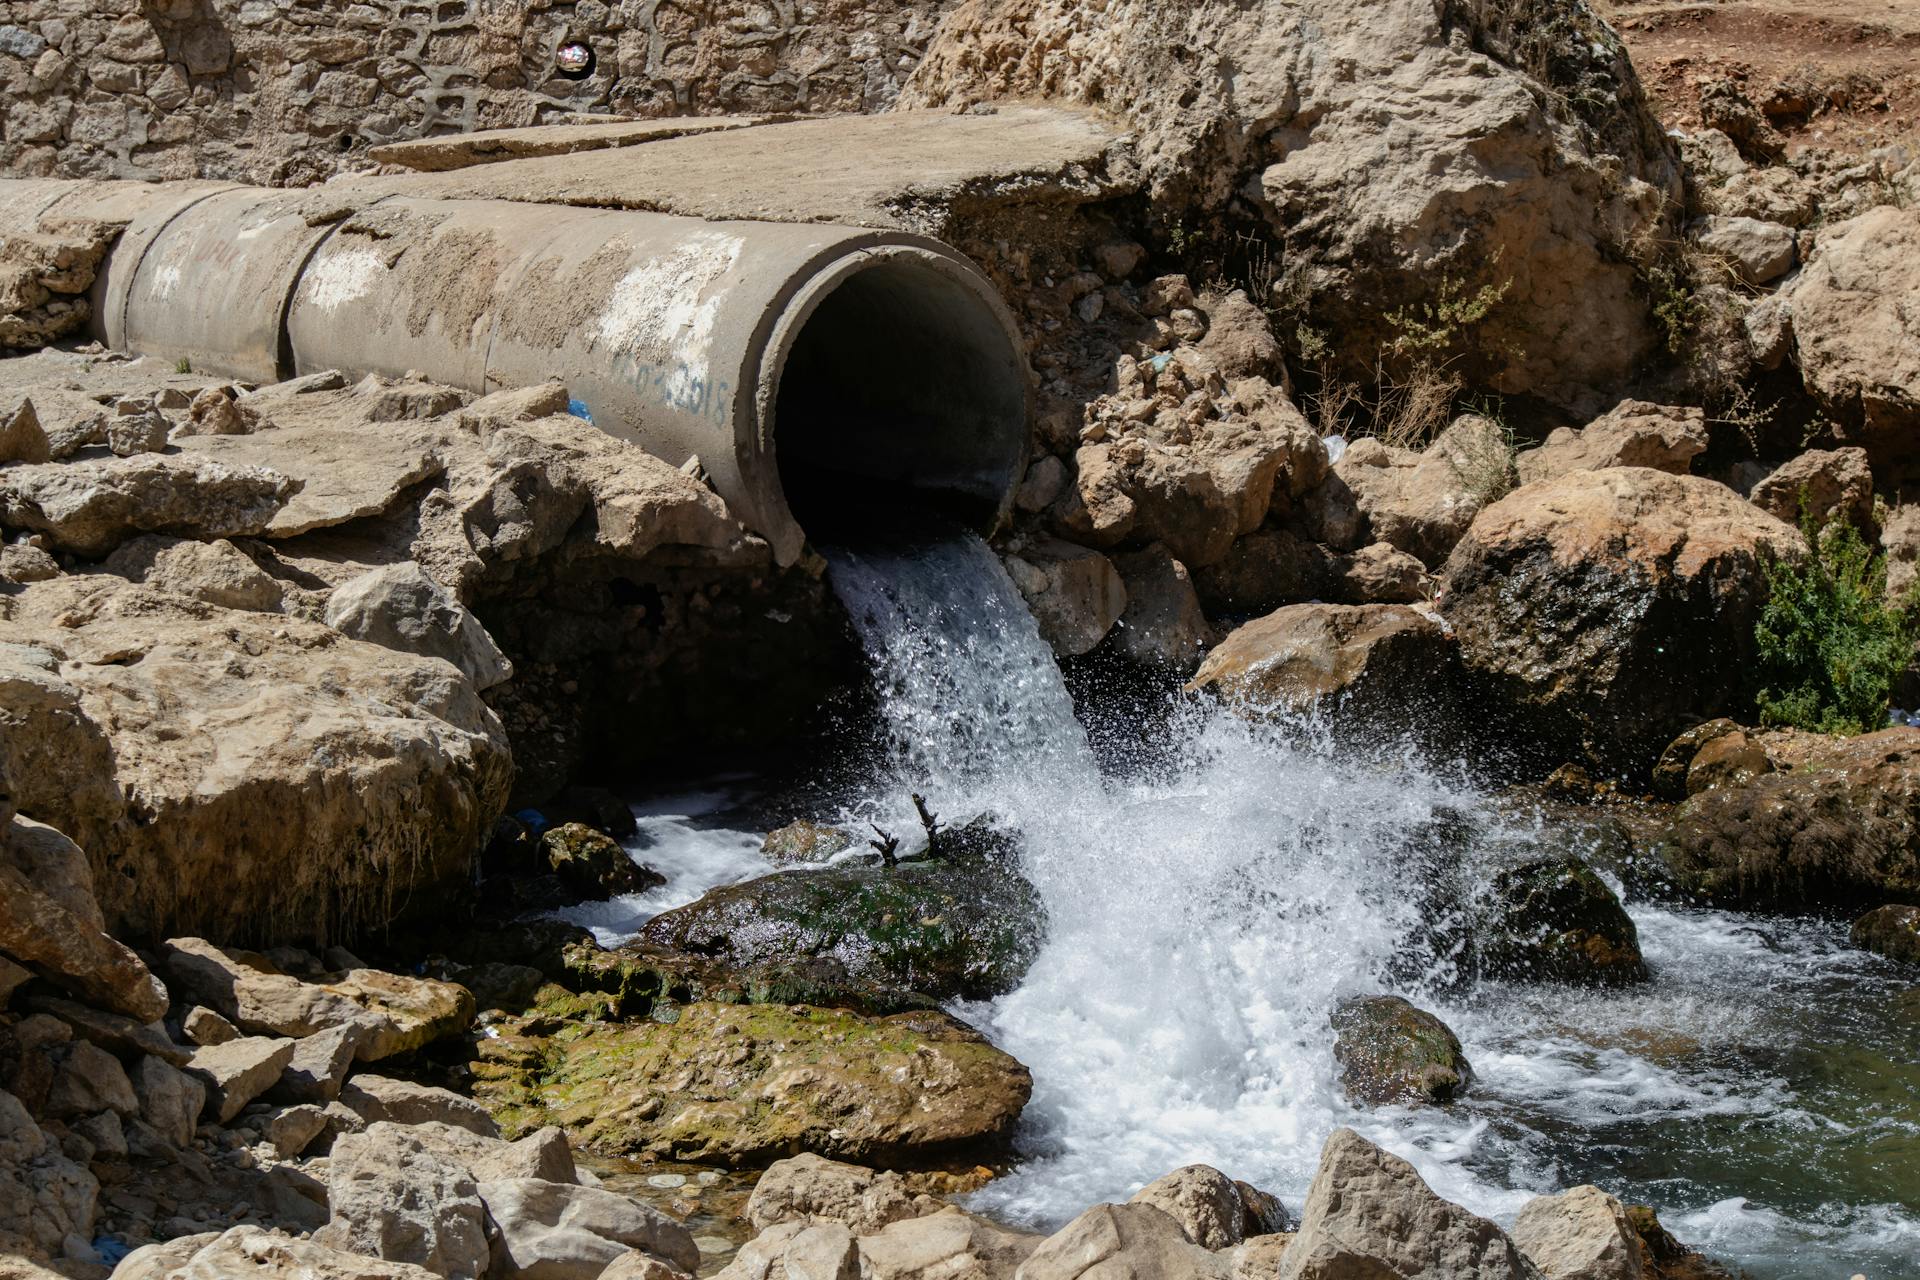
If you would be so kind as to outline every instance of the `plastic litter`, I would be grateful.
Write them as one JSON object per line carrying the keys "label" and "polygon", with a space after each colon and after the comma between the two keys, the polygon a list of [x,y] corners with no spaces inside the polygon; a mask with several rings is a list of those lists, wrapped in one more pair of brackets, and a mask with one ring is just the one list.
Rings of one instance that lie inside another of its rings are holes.
{"label": "plastic litter", "polygon": [[111,1266],[116,1265],[133,1251],[133,1247],[117,1237],[104,1235],[95,1238],[91,1243],[92,1248],[104,1265]]}
{"label": "plastic litter", "polygon": [[1322,438],[1327,451],[1329,464],[1337,463],[1343,455],[1348,443],[1344,436],[1336,433]]}
{"label": "plastic litter", "polygon": [[540,834],[552,824],[541,811],[531,808],[516,812],[512,816],[527,827],[535,836]]}
{"label": "plastic litter", "polygon": [[575,398],[568,400],[567,413],[592,425],[593,418],[586,404],[580,400]]}

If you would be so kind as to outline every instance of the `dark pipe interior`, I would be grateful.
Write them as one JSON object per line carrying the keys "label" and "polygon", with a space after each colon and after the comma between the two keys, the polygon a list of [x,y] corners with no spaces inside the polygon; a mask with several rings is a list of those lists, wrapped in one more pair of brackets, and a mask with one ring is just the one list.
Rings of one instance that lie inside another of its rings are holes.
{"label": "dark pipe interior", "polygon": [[1028,437],[1025,361],[996,316],[965,285],[912,258],[885,259],[847,279],[822,300],[795,340],[781,370],[774,428],[780,479],[795,518],[811,537],[863,526],[878,512],[933,507],[978,529],[990,524],[1024,463]]}

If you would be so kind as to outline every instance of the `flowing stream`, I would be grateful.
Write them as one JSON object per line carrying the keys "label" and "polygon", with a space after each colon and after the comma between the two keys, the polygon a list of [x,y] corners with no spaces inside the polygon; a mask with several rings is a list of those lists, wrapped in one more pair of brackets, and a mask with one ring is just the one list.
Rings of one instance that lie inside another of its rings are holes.
{"label": "flowing stream", "polygon": [[[958,1010],[1032,1070],[1037,1088],[1020,1136],[1024,1162],[972,1198],[976,1210],[1046,1228],[1186,1163],[1204,1162],[1277,1193],[1298,1213],[1326,1135],[1346,1124],[1412,1161],[1439,1194],[1506,1222],[1530,1196],[1589,1181],[1656,1208],[1676,1235],[1760,1277],[1920,1277],[1920,996],[1890,963],[1846,947],[1844,924],[1631,905],[1654,980],[1617,994],[1488,984],[1457,992],[1390,976],[1390,960],[1422,919],[1409,835],[1448,812],[1499,820],[1483,797],[1386,743],[1363,758],[1334,750],[1310,725],[1261,726],[1188,702],[1084,729],[1050,652],[993,553],[965,536],[878,552],[831,551],[831,577],[872,659],[886,751],[838,818],[912,831],[911,789],[954,818],[992,809],[1023,835],[1030,873],[1051,908],[1052,937],[1022,987],[999,1000]],[[1456,1028],[1479,1077],[1467,1100],[1449,1109],[1351,1108],[1335,1085],[1328,1017],[1341,997],[1380,990],[1408,995]],[[594,908],[611,937],[712,882],[755,873],[753,824],[730,830],[722,800],[643,816],[643,859],[690,869],[653,898]]]}

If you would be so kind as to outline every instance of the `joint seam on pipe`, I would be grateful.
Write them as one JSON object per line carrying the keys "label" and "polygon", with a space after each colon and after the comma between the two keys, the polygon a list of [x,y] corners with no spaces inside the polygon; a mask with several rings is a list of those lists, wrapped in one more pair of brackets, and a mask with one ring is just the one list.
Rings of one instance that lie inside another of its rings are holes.
{"label": "joint seam on pipe", "polygon": [[[177,220],[190,210],[216,195],[242,188],[226,187],[206,192],[173,210],[140,248],[127,273],[128,287],[119,304],[119,331],[125,337],[133,294],[139,271],[151,249]],[[126,231],[132,231],[131,222]]]}
{"label": "joint seam on pipe", "polygon": [[312,244],[292,272],[289,283],[283,294],[276,317],[275,371],[280,380],[285,381],[295,376],[295,363],[290,323],[293,304],[308,269],[319,252],[352,219],[394,197],[390,192],[355,210],[331,225]]}

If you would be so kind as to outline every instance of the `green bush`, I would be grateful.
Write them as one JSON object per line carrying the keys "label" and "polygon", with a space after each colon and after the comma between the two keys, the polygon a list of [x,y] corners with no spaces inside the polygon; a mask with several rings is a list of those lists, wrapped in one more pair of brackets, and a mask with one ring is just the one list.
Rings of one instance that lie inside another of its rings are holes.
{"label": "green bush", "polygon": [[1885,596],[1886,565],[1849,522],[1837,519],[1820,529],[1809,517],[1801,524],[1812,553],[1802,564],[1778,560],[1768,567],[1770,595],[1755,629],[1762,683],[1758,704],[1763,722],[1828,733],[1856,734],[1884,726],[1893,682],[1911,664],[1920,623],[1912,593],[1893,601]]}

